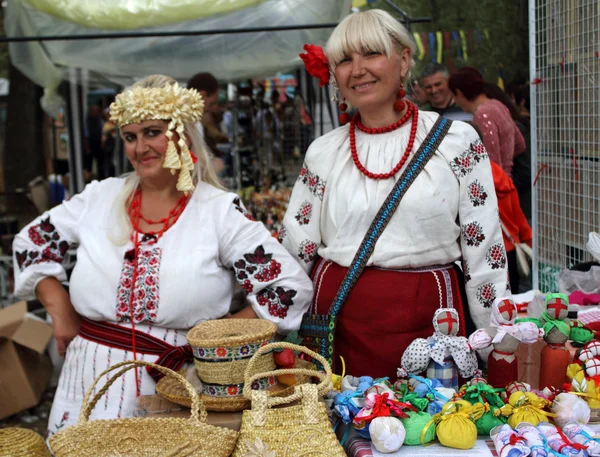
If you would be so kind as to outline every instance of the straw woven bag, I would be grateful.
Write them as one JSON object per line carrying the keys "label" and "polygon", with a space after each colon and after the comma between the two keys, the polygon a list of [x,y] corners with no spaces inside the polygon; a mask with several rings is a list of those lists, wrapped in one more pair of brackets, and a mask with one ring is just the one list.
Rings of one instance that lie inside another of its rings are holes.
{"label": "straw woven bag", "polygon": [[42,436],[31,430],[20,428],[5,428],[0,430],[0,457],[50,457],[50,453]]}
{"label": "straw woven bag", "polygon": [[[244,395],[252,400],[252,408],[243,412],[240,436],[232,457],[245,457],[249,455],[266,455],[274,457],[297,457],[301,456],[320,457],[347,457],[333,432],[324,403],[319,401],[319,397],[332,390],[331,367],[324,358],[305,347],[283,342],[269,344],[259,349],[249,363],[246,372]],[[251,375],[254,369],[254,362],[263,354],[274,349],[282,349],[287,348],[305,353],[315,359],[323,365],[325,373],[300,368],[284,369]],[[300,374],[319,378],[319,385],[303,384],[295,388],[295,392],[287,397],[269,397],[268,392],[251,390],[252,383],[262,377],[279,375],[281,374]],[[279,405],[288,405],[278,408],[272,408]],[[300,400],[300,404],[289,405]]]}
{"label": "straw woven bag", "polygon": [[[207,414],[192,385],[181,376],[173,371],[149,362],[141,361],[125,361],[109,368],[98,376],[84,398],[78,423],[57,433],[50,438],[50,447],[55,457],[144,457],[148,456],[159,457],[228,457],[235,446],[238,433],[232,430],[206,424]],[[132,418],[88,421],[90,414],[96,404],[112,384],[126,372],[140,366],[152,367],[168,376],[173,376],[185,385],[192,399],[191,415],[189,419],[177,418]],[[118,368],[122,369],[112,376],[91,400],[95,386],[105,375]]]}
{"label": "straw woven bag", "polygon": [[[187,339],[194,353],[194,361],[200,380],[205,384],[210,384],[222,386],[231,386],[243,383],[245,371],[249,360],[261,346],[268,343],[276,334],[277,326],[270,321],[261,319],[222,319],[203,322],[190,330],[187,335]],[[272,371],[275,367],[273,355],[269,353],[262,356],[255,365],[255,370],[262,371]],[[239,394],[241,400],[241,388]]]}

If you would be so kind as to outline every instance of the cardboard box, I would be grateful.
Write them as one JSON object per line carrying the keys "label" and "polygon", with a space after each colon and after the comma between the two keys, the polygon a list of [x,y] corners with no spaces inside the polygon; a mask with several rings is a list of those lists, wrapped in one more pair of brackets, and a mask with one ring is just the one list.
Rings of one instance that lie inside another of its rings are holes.
{"label": "cardboard box", "polygon": [[52,365],[50,359],[44,355],[45,348],[52,336],[52,326],[35,316],[27,313],[27,302],[20,302],[0,310],[0,419],[7,417],[38,404],[49,380],[52,372]]}

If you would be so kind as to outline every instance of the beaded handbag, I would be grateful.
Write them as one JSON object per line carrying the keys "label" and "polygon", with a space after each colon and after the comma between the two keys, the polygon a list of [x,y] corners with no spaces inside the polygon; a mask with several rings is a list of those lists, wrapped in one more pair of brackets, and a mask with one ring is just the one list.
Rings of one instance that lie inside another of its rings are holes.
{"label": "beaded handbag", "polygon": [[453,122],[440,116],[394,186],[392,190],[377,213],[352,261],[331,305],[328,314],[316,314],[317,309],[307,312],[303,317],[300,334],[303,338],[303,344],[321,354],[331,364],[333,359],[334,339],[337,316],[359,278],[369,259],[374,250],[376,242],[384,230],[406,192],[438,148]]}
{"label": "beaded handbag", "polygon": [[[232,457],[245,457],[251,455],[275,457],[295,457],[299,456],[324,457],[345,457],[346,455],[338,441],[330,423],[325,405],[319,398],[332,390],[331,368],[324,358],[305,347],[283,342],[270,344],[259,349],[248,365],[246,372],[246,380],[244,388],[244,395],[252,400],[252,408],[243,412],[240,436]],[[305,353],[324,365],[325,373],[301,368],[285,369],[251,375],[256,358],[270,350],[287,348]],[[300,374],[318,378],[319,384],[303,384],[295,387],[295,392],[287,397],[270,397],[267,392],[251,390],[252,383],[260,378],[285,374]]]}
{"label": "beaded handbag", "polygon": [[[230,455],[235,445],[238,433],[232,430],[207,424],[207,413],[193,387],[185,378],[171,370],[155,364],[139,360],[121,362],[109,368],[98,376],[84,398],[78,423],[58,432],[50,438],[50,448],[55,457],[135,457],[158,456],[162,457],[197,456],[226,457]],[[185,386],[192,400],[191,415],[189,419],[177,418],[131,418],[88,421],[92,409],[113,383],[126,372],[139,366],[145,366],[153,368],[168,376],[172,376]],[[94,395],[94,389],[99,380],[112,371],[122,368],[109,379],[103,387]]]}

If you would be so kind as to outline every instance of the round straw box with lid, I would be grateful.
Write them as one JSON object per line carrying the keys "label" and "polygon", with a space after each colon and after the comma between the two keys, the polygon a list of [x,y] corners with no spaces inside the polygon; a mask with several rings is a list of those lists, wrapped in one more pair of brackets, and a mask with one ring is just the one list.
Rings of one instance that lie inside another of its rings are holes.
{"label": "round straw box with lid", "polygon": [[[245,371],[249,361],[259,348],[269,343],[275,335],[277,328],[275,324],[267,320],[255,319],[222,319],[204,322],[196,326],[188,332],[187,339],[193,350],[194,362],[198,375],[204,386],[203,394],[217,396],[242,396],[242,391]],[[272,352],[261,357],[255,367],[257,372],[271,371],[276,368]],[[276,382],[273,378],[258,388],[266,389]]]}

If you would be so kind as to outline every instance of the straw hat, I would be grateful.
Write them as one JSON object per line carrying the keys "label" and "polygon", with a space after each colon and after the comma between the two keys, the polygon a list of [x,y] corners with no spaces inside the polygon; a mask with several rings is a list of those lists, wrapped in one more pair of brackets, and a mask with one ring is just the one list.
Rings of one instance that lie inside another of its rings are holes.
{"label": "straw hat", "polygon": [[42,436],[31,430],[20,428],[5,428],[0,430],[0,457],[52,457]]}

